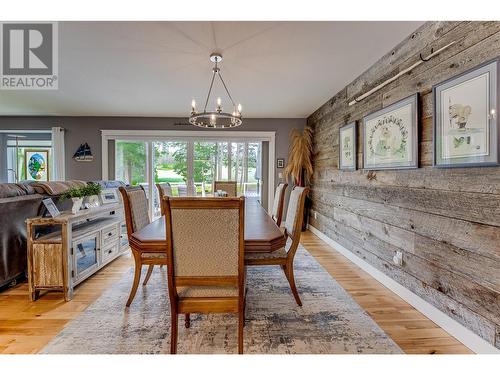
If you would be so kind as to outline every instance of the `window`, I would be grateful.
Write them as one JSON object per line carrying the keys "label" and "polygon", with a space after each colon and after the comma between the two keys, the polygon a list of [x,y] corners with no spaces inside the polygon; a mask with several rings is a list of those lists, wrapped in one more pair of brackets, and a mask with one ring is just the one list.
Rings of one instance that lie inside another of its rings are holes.
{"label": "window", "polygon": [[[266,208],[274,188],[263,194],[264,185],[268,189],[268,180],[262,176],[262,142],[269,142],[272,138],[274,151],[274,133],[269,132],[269,140],[261,135],[248,134],[253,132],[217,132],[220,136],[215,137],[213,133],[193,131],[185,132],[163,131],[103,131],[103,179],[112,178],[123,181],[131,185],[142,185],[148,196],[151,215],[153,219],[161,216],[159,197],[155,184],[168,181],[172,186],[174,195],[212,196],[213,192],[213,183],[217,180],[229,180],[237,182],[238,195],[243,195],[250,199],[259,200]],[[108,176],[108,157],[114,156],[114,171]],[[274,181],[274,163],[269,165],[269,181]],[[114,145],[114,152],[108,153],[107,145]],[[245,133],[246,136],[235,137]]]}
{"label": "window", "polygon": [[37,151],[43,151],[47,153],[39,153],[43,156],[48,155],[48,159],[44,161],[48,172],[47,176],[49,180],[52,179],[52,172],[53,160],[51,132],[33,132],[23,131],[21,132],[11,131],[0,133],[0,182],[9,182],[11,183],[28,180],[37,180],[26,169],[25,157]]}

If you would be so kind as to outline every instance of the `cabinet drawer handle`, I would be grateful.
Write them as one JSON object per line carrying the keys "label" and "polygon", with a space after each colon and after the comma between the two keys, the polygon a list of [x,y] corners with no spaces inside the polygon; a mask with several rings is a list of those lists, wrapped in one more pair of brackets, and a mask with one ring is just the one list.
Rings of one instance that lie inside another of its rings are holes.
{"label": "cabinet drawer handle", "polygon": [[107,236],[112,236],[112,232],[111,232],[107,234],[109,235]]}

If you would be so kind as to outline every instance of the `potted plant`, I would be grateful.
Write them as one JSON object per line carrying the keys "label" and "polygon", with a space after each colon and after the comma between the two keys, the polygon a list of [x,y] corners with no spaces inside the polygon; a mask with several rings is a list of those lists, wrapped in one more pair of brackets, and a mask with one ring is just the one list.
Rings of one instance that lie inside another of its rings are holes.
{"label": "potted plant", "polygon": [[[313,174],[312,155],[313,157],[313,129],[307,126],[303,131],[293,129],[290,135],[290,141],[288,163],[284,171],[285,178],[287,179],[290,175],[293,179],[294,186],[299,186],[303,187],[307,186]],[[307,196],[304,211],[303,231],[307,228],[309,208],[311,204],[310,198]]]}
{"label": "potted plant", "polygon": [[102,189],[100,185],[92,182],[90,182],[85,186],[81,188],[83,191],[84,201],[84,205],[86,208],[95,207],[99,206],[99,193],[100,195]]}
{"label": "potted plant", "polygon": [[60,199],[71,199],[73,203],[71,211],[74,215],[75,214],[81,209],[83,202],[83,196],[84,198],[83,191],[79,188],[75,187],[69,189],[63,194],[61,195]]}
{"label": "potted plant", "polygon": [[97,207],[99,204],[99,200],[98,196],[101,191],[101,186],[94,183],[90,183],[82,187],[77,187],[71,188],[64,193],[61,197],[61,199],[71,199],[73,203],[72,209],[71,210],[74,215],[81,209],[85,199],[85,204],[86,208],[93,207]]}

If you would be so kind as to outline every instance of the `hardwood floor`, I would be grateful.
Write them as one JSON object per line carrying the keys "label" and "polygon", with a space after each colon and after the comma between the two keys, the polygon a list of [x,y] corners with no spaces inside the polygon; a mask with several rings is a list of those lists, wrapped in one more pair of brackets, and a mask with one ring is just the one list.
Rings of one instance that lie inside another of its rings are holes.
{"label": "hardwood floor", "polygon": [[[471,353],[468,349],[431,321],[344,257],[331,249],[332,248],[309,231],[302,234],[301,243],[370,315],[385,332],[407,353]],[[122,256],[101,270],[75,289],[74,299],[66,304],[62,299],[60,293],[49,293],[35,302],[29,301],[27,283],[23,283],[0,293],[0,353],[36,353],[41,349],[69,322],[96,300],[108,287],[121,278],[123,274],[133,263],[130,257]]]}
{"label": "hardwood floor", "polygon": [[133,265],[132,259],[127,256],[121,256],[75,288],[74,298],[68,302],[63,302],[62,293],[51,292],[43,295],[35,302],[31,302],[28,297],[28,286],[26,282],[0,293],[0,354],[30,354],[38,352],[55,336],[61,331],[66,324],[78,315],[90,305],[108,288],[122,277],[125,271]]}

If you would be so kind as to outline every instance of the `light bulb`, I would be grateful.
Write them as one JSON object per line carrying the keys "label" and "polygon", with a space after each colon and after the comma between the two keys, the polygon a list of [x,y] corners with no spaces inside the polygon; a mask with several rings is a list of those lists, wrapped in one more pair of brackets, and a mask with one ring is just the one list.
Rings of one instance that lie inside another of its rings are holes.
{"label": "light bulb", "polygon": [[221,106],[221,99],[219,96],[217,99],[217,105],[220,106]]}
{"label": "light bulb", "polygon": [[238,112],[240,115],[242,111],[242,107],[241,104],[238,104],[238,108],[237,106],[238,110]]}
{"label": "light bulb", "polygon": [[193,99],[191,103],[192,108],[192,112],[195,112],[196,110],[196,103],[194,99]]}

